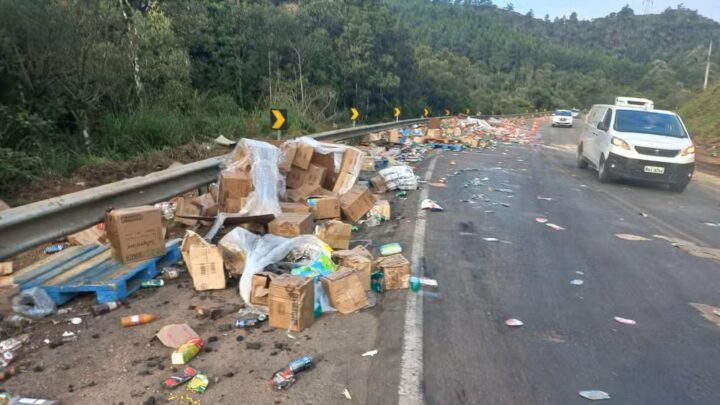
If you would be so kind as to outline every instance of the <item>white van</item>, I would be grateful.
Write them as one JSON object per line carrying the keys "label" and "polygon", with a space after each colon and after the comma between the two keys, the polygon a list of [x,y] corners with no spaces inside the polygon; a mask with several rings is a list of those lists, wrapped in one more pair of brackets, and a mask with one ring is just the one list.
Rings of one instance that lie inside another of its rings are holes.
{"label": "white van", "polygon": [[580,137],[577,152],[577,166],[583,169],[591,165],[598,170],[599,182],[608,182],[615,178],[628,178],[666,184],[674,191],[682,192],[690,182],[694,171],[695,148],[685,126],[679,116],[675,112],[654,109],[652,100],[617,97],[615,105],[594,105],[587,114],[585,127]]}

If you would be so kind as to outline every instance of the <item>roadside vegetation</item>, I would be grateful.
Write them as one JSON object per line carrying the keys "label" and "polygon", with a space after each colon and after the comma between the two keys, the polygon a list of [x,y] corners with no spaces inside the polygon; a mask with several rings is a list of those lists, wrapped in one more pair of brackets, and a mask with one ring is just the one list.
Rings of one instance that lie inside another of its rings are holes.
{"label": "roadside vegetation", "polygon": [[[680,6],[655,15],[637,15],[628,7],[599,20],[582,21],[575,14],[555,20],[513,12],[512,6],[495,6],[489,0],[459,1],[385,0],[304,1],[128,0],[106,1],[80,0],[0,0],[0,198],[40,175],[66,175],[87,164],[123,161],[168,147],[210,140],[222,134],[229,138],[268,135],[269,107],[288,108],[291,134],[316,131],[348,123],[347,108],[359,107],[364,122],[389,120],[393,106],[402,106],[404,117],[419,116],[424,106],[439,115],[441,110],[504,113],[561,107],[584,107],[622,95],[650,97],[660,107],[676,109],[699,90],[704,70],[706,47],[712,37],[720,44],[720,24]],[[699,133],[716,123],[698,120]],[[717,52],[713,60],[713,81],[720,61]]]}

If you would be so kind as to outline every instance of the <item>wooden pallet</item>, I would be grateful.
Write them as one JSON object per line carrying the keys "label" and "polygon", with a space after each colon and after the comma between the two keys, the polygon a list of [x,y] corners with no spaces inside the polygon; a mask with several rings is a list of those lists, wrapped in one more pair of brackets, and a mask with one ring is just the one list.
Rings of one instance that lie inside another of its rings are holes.
{"label": "wooden pallet", "polygon": [[23,290],[35,287],[41,287],[46,291],[57,305],[63,304],[80,293],[95,293],[98,303],[127,299],[133,293],[139,289],[142,282],[153,278],[158,275],[161,268],[179,262],[181,258],[180,251],[180,238],[166,242],[166,254],[142,262],[127,264],[120,263],[112,259],[109,245],[76,246],[68,248],[39,262],[13,273],[14,282]]}

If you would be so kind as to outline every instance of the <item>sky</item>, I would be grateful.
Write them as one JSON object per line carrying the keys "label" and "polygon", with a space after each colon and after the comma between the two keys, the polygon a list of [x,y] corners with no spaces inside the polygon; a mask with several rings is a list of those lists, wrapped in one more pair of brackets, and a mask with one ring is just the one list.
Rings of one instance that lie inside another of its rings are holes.
{"label": "sky", "polygon": [[[551,18],[569,16],[574,10],[578,15],[578,19],[590,19],[604,16],[618,11],[627,4],[638,14],[643,14],[645,9],[645,0],[605,0],[601,1],[555,0],[494,0],[495,4],[501,7],[510,2],[514,5],[515,11],[525,13],[532,8],[536,18],[542,18],[548,13]],[[659,13],[669,7],[675,8],[682,3],[685,8],[696,10],[702,15],[720,22],[720,0],[652,0],[652,13]]]}

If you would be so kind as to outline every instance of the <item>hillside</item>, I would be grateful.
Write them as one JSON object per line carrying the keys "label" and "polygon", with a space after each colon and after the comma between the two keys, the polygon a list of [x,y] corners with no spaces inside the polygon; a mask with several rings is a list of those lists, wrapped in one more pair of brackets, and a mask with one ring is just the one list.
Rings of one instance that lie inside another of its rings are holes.
{"label": "hillside", "polygon": [[700,93],[691,99],[682,106],[679,111],[688,129],[693,136],[695,142],[698,146],[698,160],[705,162],[720,165],[720,82],[715,82],[714,85],[708,87],[706,91]]}
{"label": "hillside", "polygon": [[[444,109],[504,113],[587,105],[612,100],[617,94],[651,97],[658,107],[675,109],[700,88],[705,48],[711,38],[720,44],[720,24],[689,10],[677,7],[654,15],[637,15],[627,7],[606,17],[584,22],[573,15],[551,21],[497,7],[488,0],[447,1],[399,0],[216,1],[206,0],[91,2],[76,0],[23,2],[0,0],[0,185],[21,184],[40,174],[69,174],[83,164],[129,159],[152,151],[215,138],[219,133],[232,138],[268,134],[267,109],[272,106],[290,110],[290,135],[311,132],[336,125],[348,125],[347,108],[359,107],[363,123],[389,120],[392,106],[402,106],[403,117],[418,116],[425,106],[436,114]],[[713,56],[713,80],[719,80],[720,52]]]}

